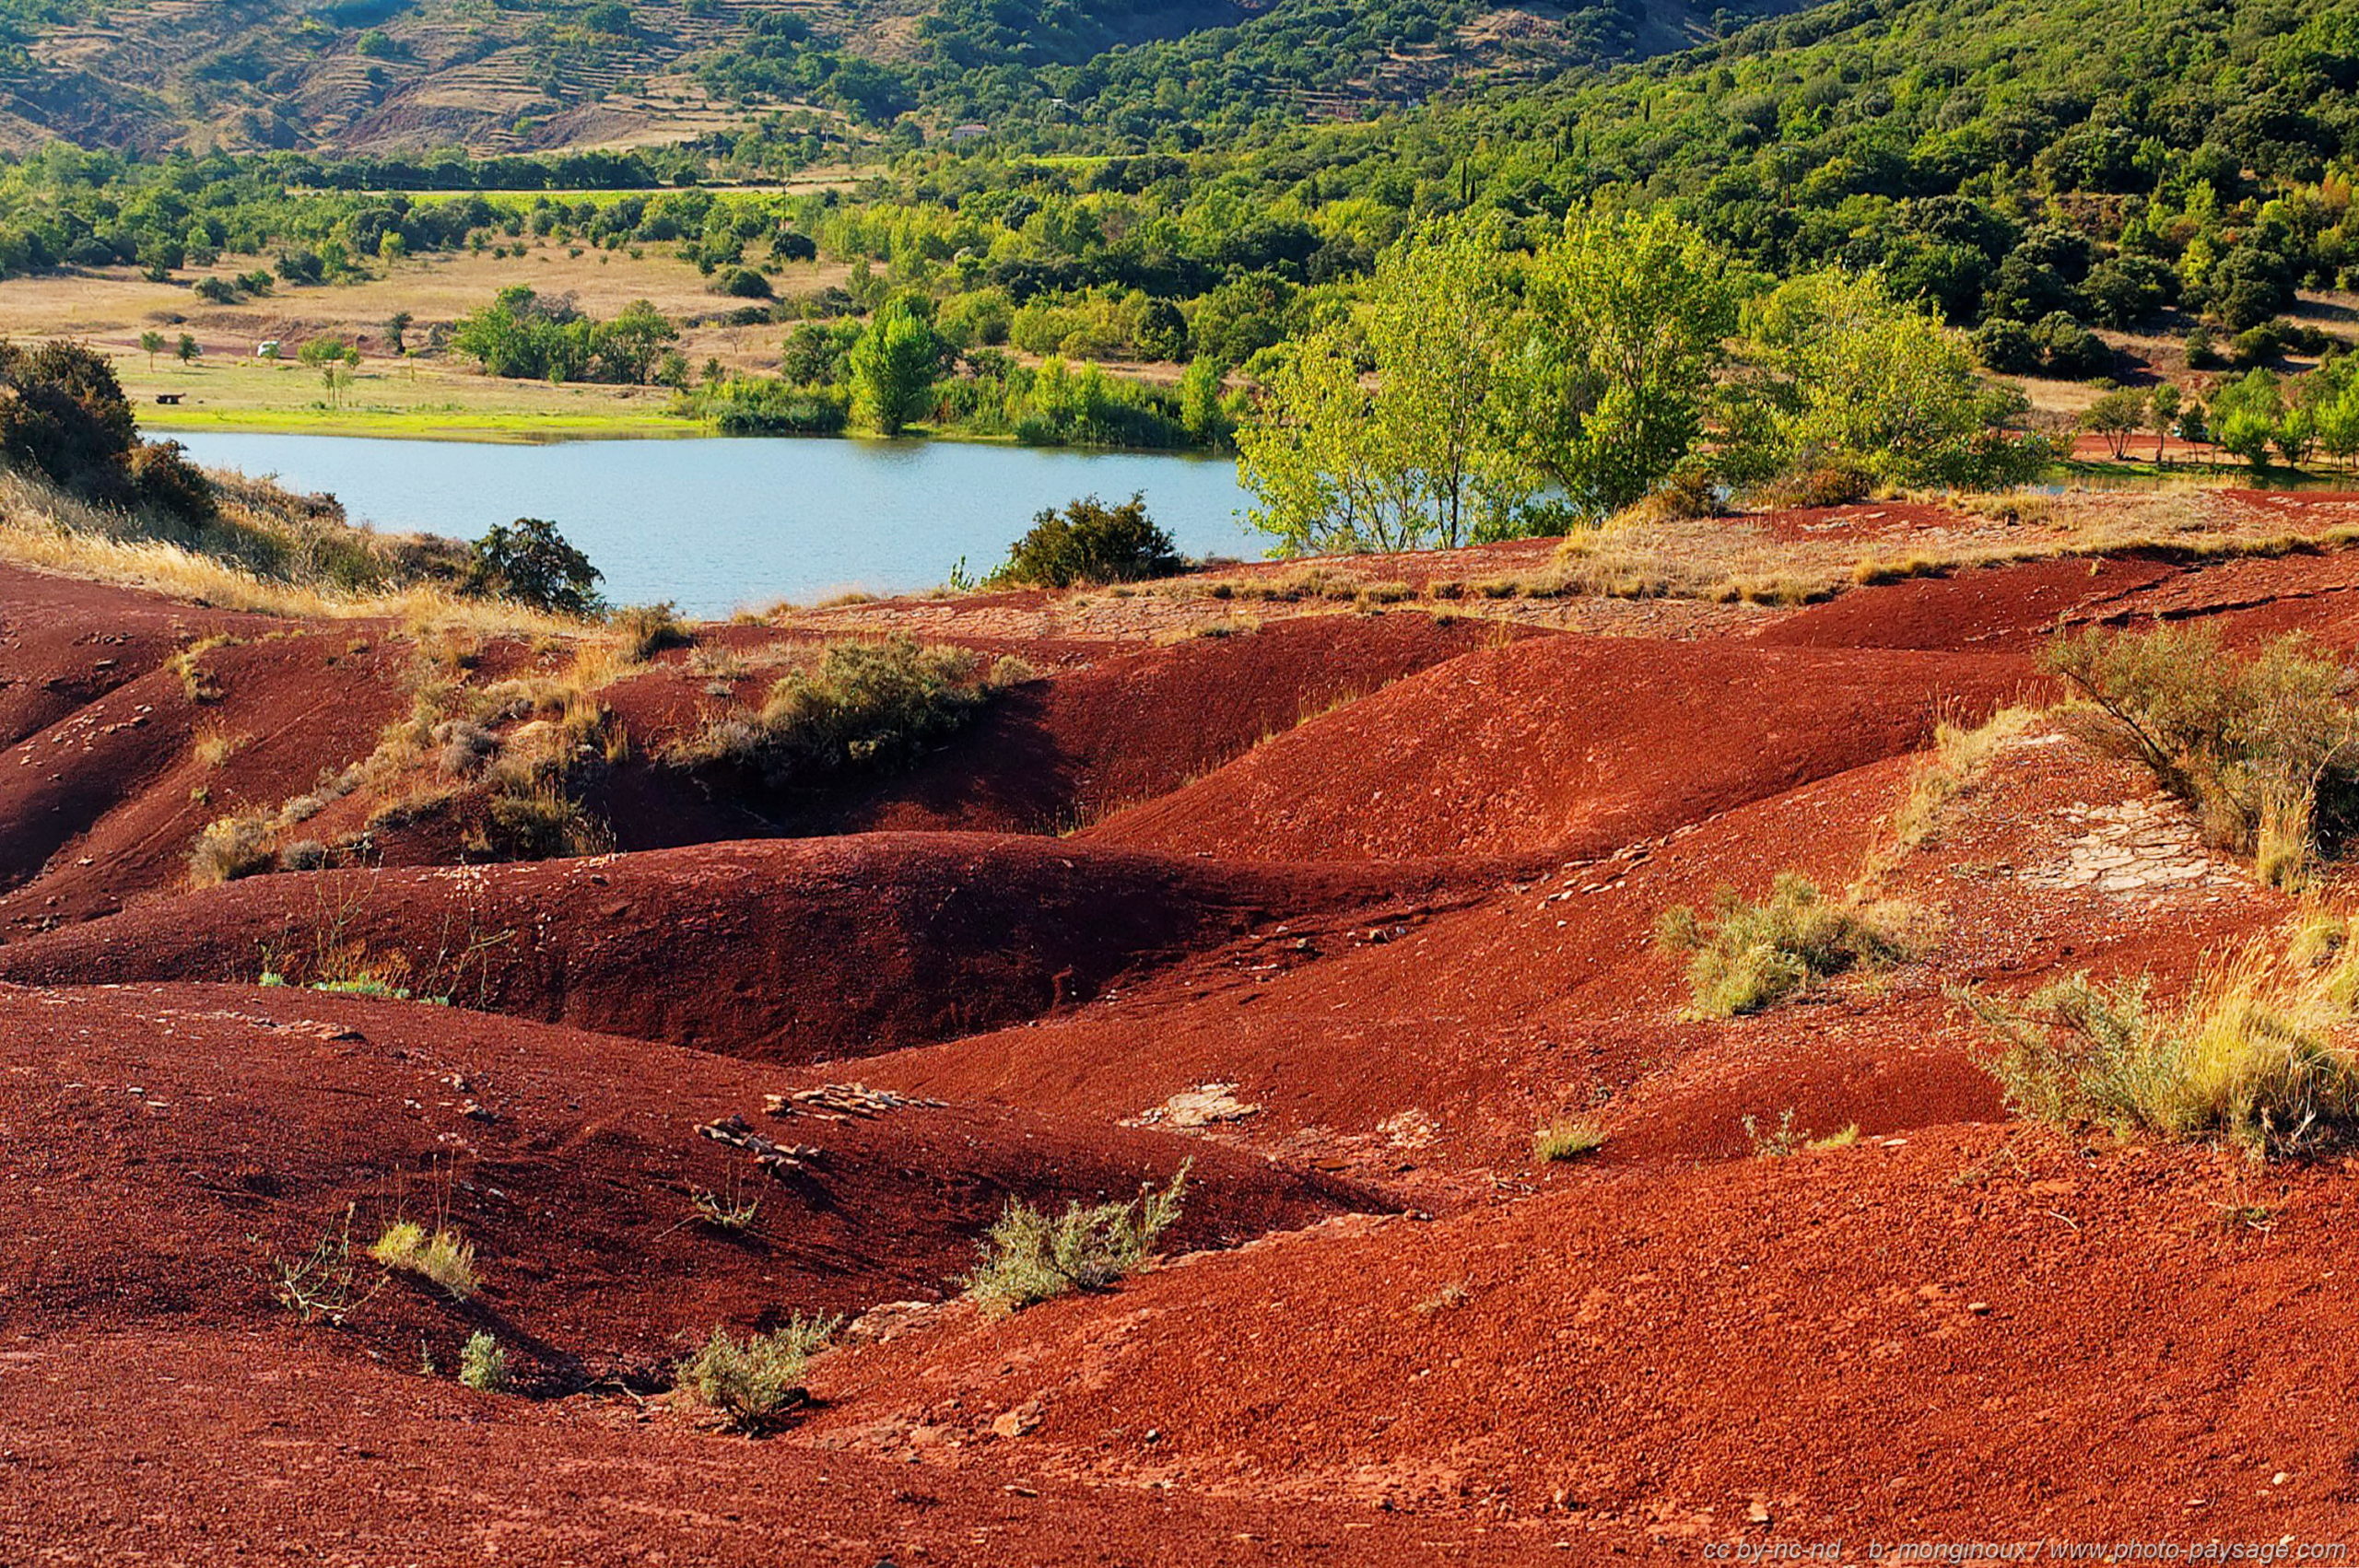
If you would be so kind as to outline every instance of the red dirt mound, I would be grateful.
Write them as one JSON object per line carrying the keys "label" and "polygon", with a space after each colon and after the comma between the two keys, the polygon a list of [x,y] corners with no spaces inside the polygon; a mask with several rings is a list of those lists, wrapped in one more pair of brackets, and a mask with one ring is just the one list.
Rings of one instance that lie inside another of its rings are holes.
{"label": "red dirt mound", "polygon": [[1433,890],[1441,876],[1410,870],[1224,867],[1191,859],[984,835],[874,835],[816,840],[753,841],[555,862],[432,870],[362,870],[255,877],[0,947],[0,978],[47,984],[175,979],[253,981],[267,969],[299,985],[363,977],[465,1005],[779,1062],[851,1057],[1035,1018],[1200,948],[1225,946],[1271,921],[1365,907],[1370,919]]}
{"label": "red dirt mound", "polygon": [[1230,1488],[1548,1523],[1597,1550],[1692,1541],[2342,1539],[2359,1495],[2348,1423],[2287,1419],[2359,1375],[2338,1290],[2359,1197],[2336,1171],[2287,1171],[2257,1188],[2247,1164],[2223,1153],[2084,1152],[2060,1138],[1962,1128],[1832,1153],[1697,1167],[1591,1172],[1563,1193],[1435,1223],[1352,1223],[1147,1275],[1113,1299],[1053,1303],[1003,1324],[848,1352],[822,1364],[817,1384],[833,1404],[806,1436],[886,1456],[951,1463],[1005,1411],[1022,1411],[1029,1434],[991,1445],[990,1461],[1113,1487]]}
{"label": "red dirt mound", "polygon": [[226,632],[252,636],[279,625],[265,618],[179,604],[147,594],[0,565],[0,745],[10,745],[68,717],[76,709],[158,667],[173,650],[196,638]]}
{"label": "red dirt mound", "polygon": [[[1378,1200],[1240,1155],[1145,1131],[1074,1128],[1000,1106],[916,1106],[873,1116],[764,1114],[763,1094],[781,1085],[742,1060],[422,1005],[240,986],[0,990],[0,1122],[24,1211],[0,1237],[0,1283],[11,1324],[89,1332],[147,1323],[184,1329],[297,1320],[273,1298],[279,1265],[350,1229],[361,1249],[396,1215],[456,1228],[478,1248],[482,1294],[462,1306],[398,1284],[346,1315],[360,1341],[414,1365],[421,1335],[446,1366],[470,1327],[488,1326],[529,1352],[542,1379],[651,1375],[709,1328],[938,1294],[975,1260],[975,1238],[1012,1196],[1044,1204],[1128,1196],[1194,1156],[1200,1188],[1182,1222],[1197,1242],[1223,1245]],[[779,1144],[814,1147],[791,1180],[771,1179],[745,1154],[693,1130],[735,1113]],[[749,1229],[733,1235],[698,1223],[691,1200],[698,1190],[760,1204]]]}
{"label": "red dirt mound", "polygon": [[1941,710],[1982,711],[2025,685],[2030,669],[2021,657],[1774,648],[1564,635],[1466,656],[1301,727],[1190,788],[1111,818],[1086,835],[1092,841],[1218,854],[1241,860],[1406,859],[1448,855],[1498,859],[1597,853],[1922,744]]}
{"label": "red dirt mound", "polygon": [[2043,561],[1854,590],[1773,623],[1753,634],[1758,643],[1790,647],[1894,648],[1988,651],[2035,649],[2061,627],[2203,618],[2241,642],[2297,629],[2341,649],[2359,645],[2359,554],[2338,551],[2192,564],[2141,554],[2105,558]]}
{"label": "red dirt mound", "polygon": [[127,1336],[51,1331],[0,1350],[0,1387],[9,1415],[0,1465],[0,1539],[27,1562],[412,1565],[416,1568],[577,1568],[637,1562],[694,1563],[703,1568],[876,1568],[877,1563],[1011,1568],[1084,1562],[1139,1568],[1266,1568],[1270,1563],[1348,1562],[1355,1568],[1427,1568],[1437,1561],[1479,1568],[1564,1560],[1547,1526],[1292,1503],[1278,1506],[1215,1491],[1106,1494],[1046,1478],[1022,1465],[956,1472],[702,1431],[654,1402],[620,1398],[538,1402],[475,1392],[411,1373],[417,1351],[376,1367],[334,1353],[325,1333],[143,1330]]}
{"label": "red dirt mound", "polygon": [[909,772],[796,821],[802,830],[837,832],[905,828],[957,828],[1026,832],[1058,831],[1168,792],[1332,708],[1367,696],[1394,681],[1521,632],[1464,621],[1445,624],[1421,614],[1323,614],[1280,620],[1252,629],[1115,656],[1011,693],[981,720]]}
{"label": "red dirt mound", "polygon": [[[0,755],[0,922],[21,930],[109,912],[135,895],[184,883],[191,845],[207,822],[240,810],[273,811],[371,750],[380,730],[406,701],[398,691],[399,658],[361,631],[340,627],[329,632],[272,632],[196,655],[190,677],[159,667],[115,687]],[[214,761],[198,755],[201,736],[218,743]]]}

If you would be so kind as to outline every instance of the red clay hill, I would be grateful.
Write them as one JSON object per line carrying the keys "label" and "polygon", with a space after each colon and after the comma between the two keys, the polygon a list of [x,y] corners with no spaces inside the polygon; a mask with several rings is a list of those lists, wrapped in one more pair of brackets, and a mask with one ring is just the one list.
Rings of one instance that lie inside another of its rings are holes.
{"label": "red clay hill", "polygon": [[[614,640],[402,617],[280,620],[0,568],[0,1563],[1472,1564],[1868,1555],[1869,1542],[2343,1542],[2359,1516],[2359,1353],[2347,1167],[2027,1121],[2002,1102],[1966,995],[2015,995],[2068,974],[2144,977],[2168,1000],[2215,954],[2306,907],[2208,842],[2185,807],[2065,717],[2038,653],[2060,628],[2206,626],[2237,647],[2299,630],[2333,651],[2359,647],[2359,558],[2340,546],[2356,499],[2230,497],[2160,536],[1920,506],[1728,520],[1743,580],[1668,555],[1616,587],[1532,542],[1444,556],[1258,567],[1132,590],[886,602]],[[1913,912],[1907,955],[1738,1018],[1704,1015],[1654,934],[1664,911],[1795,874]],[[837,645],[906,637],[947,649],[971,707],[877,765],[782,777],[750,742],[713,766],[714,738]],[[1005,1212],[1129,1202],[1185,1171],[1183,1205],[1148,1267],[1007,1314],[967,1291]],[[761,1435],[729,1431],[675,1371],[717,1328],[741,1339],[816,1315],[842,1321]],[[368,1255],[400,1221],[473,1248],[464,1293]],[[1969,770],[1924,807],[1931,746],[2012,708]],[[463,1386],[471,1339],[502,1347],[505,1380]],[[1595,1151],[1543,1160],[1534,1130],[1576,1123]],[[1790,547],[1793,583],[1764,586],[1759,562]]]}

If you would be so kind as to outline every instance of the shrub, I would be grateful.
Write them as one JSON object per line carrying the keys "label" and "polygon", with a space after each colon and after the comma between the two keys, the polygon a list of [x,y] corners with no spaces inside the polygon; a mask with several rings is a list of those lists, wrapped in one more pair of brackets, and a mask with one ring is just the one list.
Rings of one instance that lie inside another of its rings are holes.
{"label": "shrub", "polygon": [[967,649],[919,644],[904,637],[882,643],[845,640],[829,644],[816,667],[794,669],[774,685],[760,710],[728,714],[666,749],[663,760],[679,767],[723,765],[750,769],[772,788],[812,784],[846,770],[890,764],[964,725],[989,699],[992,687],[975,679],[977,657]]}
{"label": "shrub", "polygon": [[1614,521],[1628,523],[1667,523],[1726,516],[1730,509],[1712,475],[1698,465],[1675,470],[1661,486],[1616,516]]}
{"label": "shrub", "polygon": [[796,1314],[782,1328],[739,1341],[717,1328],[705,1344],[679,1366],[678,1382],[703,1403],[722,1414],[734,1429],[752,1434],[769,1429],[786,1412],[806,1402],[809,1395],[800,1383],[809,1358],[831,1340],[841,1320],[828,1317],[804,1318]]}
{"label": "shrub", "polygon": [[414,1222],[397,1221],[388,1225],[369,1254],[387,1269],[418,1277],[442,1290],[454,1300],[463,1301],[474,1295],[479,1287],[474,1247],[451,1228],[439,1228],[431,1233]]}
{"label": "shrub", "polygon": [[190,883],[198,887],[216,885],[265,871],[273,865],[269,823],[263,816],[252,813],[220,818],[202,828],[190,853]]}
{"label": "shrub", "polygon": [[554,613],[587,617],[603,608],[595,586],[604,575],[546,520],[520,517],[513,524],[495,525],[474,545],[475,557],[467,580],[472,591]]}
{"label": "shrub", "polygon": [[462,1384],[470,1388],[487,1392],[504,1391],[509,1385],[509,1368],[507,1353],[495,1336],[487,1331],[477,1330],[470,1335],[463,1347],[458,1375]]}
{"label": "shrub", "polygon": [[1144,1265],[1159,1239],[1179,1218],[1191,1164],[1184,1163],[1167,1188],[1144,1187],[1137,1199],[1085,1207],[1074,1201],[1055,1219],[1027,1204],[1011,1201],[987,1234],[981,1265],[965,1281],[968,1293],[990,1308],[1007,1314],[1074,1291],[1103,1292]]}
{"label": "shrub", "polygon": [[2224,961],[2207,964],[2179,1006],[2158,1006],[2144,977],[2100,985],[2083,973],[2039,989],[2020,1005],[1958,992],[1995,1042],[1982,1063],[1999,1082],[2012,1108],[2067,1129],[2093,1123],[2182,1141],[2222,1136],[2259,1155],[2298,1152],[2345,1133],[2359,1117],[2359,1059],[2342,1041],[2359,998],[2359,949],[2350,921],[2312,919],[2277,936],[2254,939]]}
{"label": "shrub", "polygon": [[1906,912],[1898,907],[1826,901],[1813,883],[1794,872],[1777,875],[1769,897],[1757,904],[1745,903],[1730,889],[1720,889],[1707,915],[1683,906],[1666,912],[1658,925],[1657,942],[1665,952],[1690,954],[1689,981],[1696,1011],[1709,1015],[1736,1016],[1758,1012],[1817,981],[1860,966],[1890,964],[1907,955],[1902,927]]}
{"label": "shrub", "polygon": [[1794,509],[1827,508],[1865,502],[1873,494],[1874,479],[1865,469],[1848,465],[1827,465],[1783,476],[1764,487],[1755,499],[1771,508]]}
{"label": "shrub", "polygon": [[498,780],[487,802],[486,848],[503,858],[517,860],[540,860],[603,853],[612,848],[611,832],[557,781]]}
{"label": "shrub", "polygon": [[1011,547],[1009,558],[989,579],[992,584],[1063,588],[1078,585],[1133,581],[1170,575],[1184,565],[1168,533],[1151,521],[1140,494],[1112,508],[1093,495],[1073,501],[1061,511],[1051,508],[1036,514],[1032,529]]}
{"label": "shrub", "polygon": [[750,268],[738,267],[727,271],[718,281],[718,291],[734,298],[755,299],[769,299],[773,291],[768,279],[760,273]]}
{"label": "shrub", "polygon": [[692,643],[694,638],[687,624],[679,617],[675,604],[668,601],[650,605],[628,606],[613,613],[609,624],[623,636],[625,655],[633,662],[643,662],[658,651]]}
{"label": "shrub", "polygon": [[2165,790],[2196,807],[2207,839],[2218,848],[2267,859],[2263,872],[2277,886],[2300,880],[2312,851],[2332,855],[2359,824],[2359,719],[2344,693],[2347,672],[2297,634],[2277,638],[2251,656],[2230,652],[2209,628],[2162,626],[2141,634],[2092,631],[2052,643],[2044,660],[2084,701],[2082,731],[2094,743],[2144,765]]}
{"label": "shrub", "polygon": [[134,415],[107,357],[81,345],[54,341],[26,347],[0,340],[0,457],[12,466],[34,471],[83,499],[128,508],[145,501],[196,522],[214,515],[212,486],[182,459],[178,446],[152,449],[139,441]]}
{"label": "shrub", "polygon": [[1533,1157],[1541,1162],[1568,1162],[1594,1153],[1603,1146],[1607,1135],[1590,1118],[1567,1118],[1551,1123],[1538,1129],[1534,1136]]}

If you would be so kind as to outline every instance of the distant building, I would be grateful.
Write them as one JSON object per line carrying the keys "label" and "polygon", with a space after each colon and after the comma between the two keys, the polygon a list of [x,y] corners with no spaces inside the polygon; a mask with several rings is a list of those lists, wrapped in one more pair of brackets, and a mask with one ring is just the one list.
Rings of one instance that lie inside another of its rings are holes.
{"label": "distant building", "polygon": [[950,134],[950,140],[955,143],[969,142],[990,135],[991,126],[981,123],[968,123],[954,127]]}

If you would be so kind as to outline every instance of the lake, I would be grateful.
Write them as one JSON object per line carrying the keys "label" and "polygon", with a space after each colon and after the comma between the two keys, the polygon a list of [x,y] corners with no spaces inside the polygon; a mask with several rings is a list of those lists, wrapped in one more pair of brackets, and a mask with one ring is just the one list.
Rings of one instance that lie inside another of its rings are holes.
{"label": "lake", "polygon": [[606,574],[603,591],[617,604],[674,600],[686,614],[705,617],[855,588],[886,594],[945,584],[962,559],[977,578],[997,565],[1039,510],[1092,492],[1112,502],[1143,491],[1150,512],[1185,554],[1259,557],[1271,542],[1241,521],[1248,501],[1228,462],[1163,454],[1089,453],[950,442],[745,439],[579,441],[530,446],[253,433],[176,432],[195,461],[276,477],[294,490],[334,493],[352,519],[389,532],[423,531],[473,540],[493,524],[528,516],[550,520]]}

